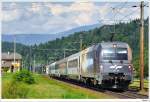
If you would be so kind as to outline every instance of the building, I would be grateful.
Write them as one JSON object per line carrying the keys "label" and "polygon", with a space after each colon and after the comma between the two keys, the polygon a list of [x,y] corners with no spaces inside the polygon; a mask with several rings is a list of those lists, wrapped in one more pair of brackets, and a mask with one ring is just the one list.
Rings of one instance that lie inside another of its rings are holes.
{"label": "building", "polygon": [[2,55],[1,59],[2,57],[1,62],[2,60],[1,65],[2,72],[5,72],[3,71],[8,72],[14,72],[19,71],[21,67],[22,57],[20,54],[16,53],[15,54],[15,64],[14,61],[14,53],[8,53],[10,52],[6,53],[4,53],[6,52],[2,53]]}

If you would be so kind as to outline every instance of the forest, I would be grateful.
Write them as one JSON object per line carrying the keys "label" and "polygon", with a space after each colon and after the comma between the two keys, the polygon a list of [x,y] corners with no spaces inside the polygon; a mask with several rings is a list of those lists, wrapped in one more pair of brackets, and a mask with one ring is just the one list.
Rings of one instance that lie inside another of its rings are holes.
{"label": "forest", "polygon": [[[70,35],[66,37],[62,37],[61,39],[57,38],[56,40],[45,42],[47,43],[42,43],[38,45],[33,45],[29,46],[18,43],[15,45],[17,46],[16,51],[22,55],[23,57],[23,64],[25,69],[31,65],[32,65],[32,67],[35,60],[35,65],[42,65],[46,64],[51,63],[58,60],[63,58],[80,51],[80,41],[82,38],[83,46],[82,44],[82,49],[84,49],[90,46],[91,45],[102,42],[103,41],[110,41],[112,34],[114,34],[114,38],[113,41],[120,41],[127,42],[130,46],[132,48],[133,58],[133,64],[136,71],[136,77],[139,77],[139,70],[140,72],[139,64],[140,44],[140,23],[139,19],[135,19],[135,20],[125,23],[120,23],[113,25],[104,25],[98,28],[93,29],[88,31],[76,32],[74,34],[70,34]],[[149,19],[147,17],[144,22],[144,39],[145,37],[144,46],[144,62],[145,68],[144,73],[145,77],[148,77],[148,30],[148,23]],[[9,42],[2,42],[2,52],[13,52],[13,43]]]}

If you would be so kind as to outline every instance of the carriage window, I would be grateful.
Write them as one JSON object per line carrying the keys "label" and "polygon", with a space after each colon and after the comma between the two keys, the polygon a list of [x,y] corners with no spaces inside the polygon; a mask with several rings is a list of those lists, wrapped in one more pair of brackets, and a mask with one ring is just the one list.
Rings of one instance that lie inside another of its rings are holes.
{"label": "carriage window", "polygon": [[55,65],[53,64],[49,66],[49,69],[53,70],[54,68],[55,70]]}
{"label": "carriage window", "polygon": [[87,65],[92,65],[93,63],[93,54],[94,53],[90,52],[88,53],[87,54]]}
{"label": "carriage window", "polygon": [[102,50],[102,56],[104,60],[128,60],[128,57],[127,48],[106,48]]}
{"label": "carriage window", "polygon": [[70,68],[78,67],[78,60],[77,59],[69,61],[68,66]]}
{"label": "carriage window", "polygon": [[57,63],[55,69],[58,69],[59,67]]}
{"label": "carriage window", "polygon": [[65,62],[59,64],[59,68],[66,68],[67,67],[67,63]]}

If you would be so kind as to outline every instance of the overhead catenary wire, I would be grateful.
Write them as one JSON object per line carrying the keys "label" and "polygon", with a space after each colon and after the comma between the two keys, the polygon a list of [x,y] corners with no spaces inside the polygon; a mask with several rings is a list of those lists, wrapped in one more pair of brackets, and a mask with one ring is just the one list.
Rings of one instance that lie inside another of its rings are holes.
{"label": "overhead catenary wire", "polygon": [[[124,3],[119,9],[117,8],[114,9],[115,10],[116,9],[116,13],[117,11],[118,9],[119,11],[123,9],[127,3],[127,1],[125,2]],[[116,17],[118,13],[117,13],[115,15]]]}
{"label": "overhead catenary wire", "polygon": [[123,17],[119,20],[120,22],[129,16],[133,15],[134,13],[138,13],[136,11],[140,9],[138,7],[137,9],[131,12]]}
{"label": "overhead catenary wire", "polygon": [[[127,19],[128,16],[131,16],[135,14],[136,13],[138,13],[136,11],[140,8],[137,8],[137,9],[133,11],[128,14],[123,16],[121,19],[116,20],[114,21],[118,21],[118,23],[122,21],[131,21],[131,19],[129,18]],[[113,21],[115,20],[107,19],[102,19],[99,21]],[[126,19],[125,20],[125,18],[126,18]]]}
{"label": "overhead catenary wire", "polygon": [[[127,1],[121,7],[117,7],[118,5],[114,7],[111,7],[111,10],[113,9],[114,10],[115,8],[116,12],[115,15],[118,15],[118,14],[124,16],[120,20],[118,19],[118,20],[115,20],[115,22],[119,23],[119,22],[121,22],[121,21],[131,21],[131,18],[127,19],[128,18],[128,16],[131,16],[138,12],[136,10],[139,10],[137,9],[126,15],[124,15],[125,14],[120,12],[123,8],[126,8],[128,2]],[[102,19],[98,21],[107,21],[107,22],[111,22],[114,21],[114,20],[111,19],[108,19],[108,20],[107,19]],[[134,5],[128,5],[129,6],[129,9],[132,9],[133,8],[132,6]],[[107,16],[109,13],[111,13],[111,11],[110,12],[108,12],[108,14],[106,15]],[[148,5],[148,3],[144,5]],[[126,18],[126,20],[125,19]],[[118,21],[120,21],[118,22]]]}
{"label": "overhead catenary wire", "polygon": [[[114,21],[113,19],[114,25],[114,32],[113,33],[115,33],[115,26],[116,22],[115,24],[116,20],[117,19],[115,19],[117,14],[119,14],[114,12],[117,11],[116,9],[118,5],[114,6],[116,7],[111,7],[111,11],[110,12],[109,11],[107,15],[112,12],[114,13]],[[124,3],[119,9],[120,10],[125,7],[125,6],[127,3],[127,1],[125,2]],[[107,28],[110,30],[108,31],[112,31],[109,29],[111,28]],[[111,33],[113,32],[109,32]],[[102,20],[101,19],[101,21],[102,21]],[[111,19],[111,21],[112,21],[112,20]],[[107,20],[107,22],[108,22],[108,21]]]}
{"label": "overhead catenary wire", "polygon": [[[105,17],[109,15],[115,7],[115,9],[120,5],[117,5],[113,7],[110,7],[109,11],[105,16]],[[128,2],[126,2],[121,6],[120,10],[121,9],[124,7],[126,6],[124,5]]]}

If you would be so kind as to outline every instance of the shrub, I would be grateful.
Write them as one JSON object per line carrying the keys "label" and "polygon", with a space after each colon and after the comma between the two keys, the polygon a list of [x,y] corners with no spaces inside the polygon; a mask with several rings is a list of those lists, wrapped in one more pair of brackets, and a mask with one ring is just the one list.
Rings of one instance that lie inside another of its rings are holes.
{"label": "shrub", "polygon": [[5,72],[7,72],[9,69],[9,67],[4,67],[3,70]]}
{"label": "shrub", "polygon": [[26,70],[21,70],[23,71],[18,72],[14,75],[14,79],[17,81],[21,81],[26,83],[31,84],[35,83],[34,77],[33,76],[31,72],[30,74],[30,72]]}

